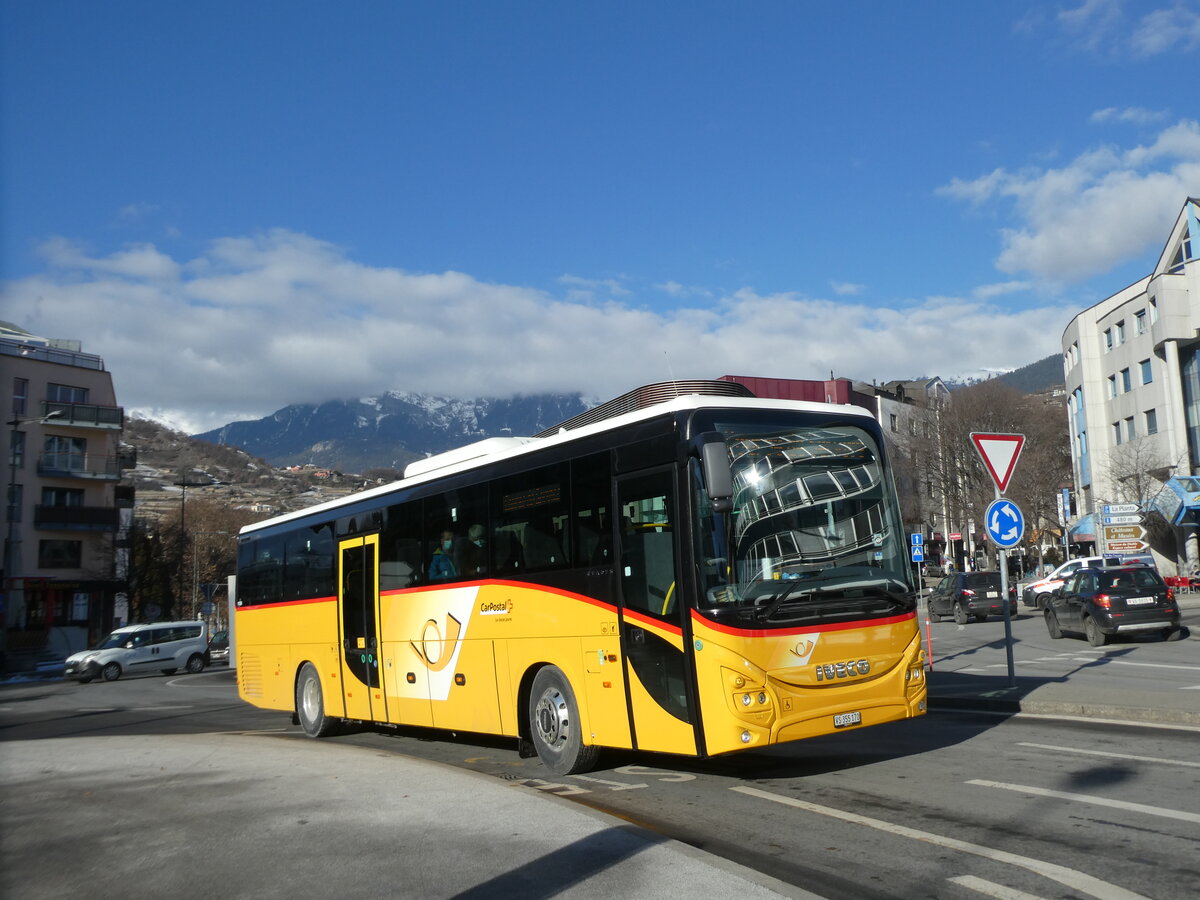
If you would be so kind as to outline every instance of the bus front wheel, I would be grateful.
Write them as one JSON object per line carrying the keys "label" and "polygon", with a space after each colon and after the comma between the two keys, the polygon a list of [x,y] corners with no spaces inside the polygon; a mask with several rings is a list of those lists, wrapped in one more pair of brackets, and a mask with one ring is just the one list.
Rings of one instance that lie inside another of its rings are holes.
{"label": "bus front wheel", "polygon": [[325,714],[321,684],[318,672],[313,664],[305,663],[301,669],[295,688],[295,706],[300,725],[308,736],[315,738],[329,736],[337,733],[340,721]]}
{"label": "bus front wheel", "polygon": [[559,775],[573,774],[588,771],[594,767],[598,754],[598,747],[583,744],[578,706],[569,682],[561,670],[553,666],[546,666],[537,672],[532,684],[529,706],[529,722],[531,738],[540,759],[547,768]]}

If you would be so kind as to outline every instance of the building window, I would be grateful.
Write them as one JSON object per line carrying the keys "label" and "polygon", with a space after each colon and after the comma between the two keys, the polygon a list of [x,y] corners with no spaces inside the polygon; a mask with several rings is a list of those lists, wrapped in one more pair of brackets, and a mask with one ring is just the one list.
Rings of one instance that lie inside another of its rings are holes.
{"label": "building window", "polygon": [[890,422],[890,428],[892,432],[898,432],[898,417],[894,414],[890,414],[889,418]]}
{"label": "building window", "polygon": [[14,377],[13,382],[12,412],[14,416],[22,416],[26,414],[27,409],[28,391],[29,383],[27,378]]}
{"label": "building window", "polygon": [[81,404],[87,403],[90,389],[59,384],[49,383],[47,387],[47,400],[51,402]]}
{"label": "building window", "polygon": [[75,489],[48,487],[43,487],[41,505],[53,507],[84,507],[84,491],[80,489]]}
{"label": "building window", "polygon": [[23,485],[14,483],[8,486],[7,496],[8,498],[8,505],[6,515],[6,521],[11,522],[20,522],[21,520],[23,493]]}
{"label": "building window", "polygon": [[1122,369],[1120,374],[1121,378],[1122,392],[1128,393],[1132,387],[1130,368]]}
{"label": "building window", "polygon": [[1157,299],[1152,297],[1150,300],[1150,321],[1152,325],[1158,321]]}
{"label": "building window", "polygon": [[1136,311],[1135,316],[1135,333],[1138,335],[1144,335],[1147,331],[1147,322],[1146,309]]}
{"label": "building window", "polygon": [[1117,397],[1117,386],[1116,375],[1108,376],[1108,396],[1110,399]]}
{"label": "building window", "polygon": [[1147,359],[1140,362],[1139,364],[1141,372],[1141,382],[1143,385],[1152,383],[1152,368],[1150,359]]}
{"label": "building window", "polygon": [[1113,348],[1113,335],[1111,329],[1106,329],[1104,332],[1104,336],[1105,350],[1108,351]]}
{"label": "building window", "polygon": [[1125,429],[1126,439],[1132,441],[1137,437],[1134,417],[1129,417],[1125,419]]}
{"label": "building window", "polygon": [[1120,421],[1112,423],[1113,440],[1116,445],[1120,445],[1123,441],[1123,435]]}
{"label": "building window", "polygon": [[1151,409],[1144,412],[1146,434],[1151,435],[1157,433],[1158,430],[1157,425],[1156,409]]}
{"label": "building window", "polygon": [[1125,324],[1123,320],[1116,324],[1115,331],[1115,342],[1119,345],[1125,343]]}
{"label": "building window", "polygon": [[38,567],[44,569],[76,569],[81,568],[82,558],[82,542],[77,540],[41,540],[38,546]]}
{"label": "building window", "polygon": [[25,433],[17,430],[10,431],[10,466],[14,469],[22,469],[24,466],[24,462],[26,443],[26,437]]}

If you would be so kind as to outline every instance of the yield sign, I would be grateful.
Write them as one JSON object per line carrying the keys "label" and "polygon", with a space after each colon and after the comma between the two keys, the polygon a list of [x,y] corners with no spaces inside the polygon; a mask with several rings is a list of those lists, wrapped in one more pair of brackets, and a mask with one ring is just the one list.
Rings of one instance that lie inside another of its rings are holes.
{"label": "yield sign", "polygon": [[973,433],[969,435],[976,447],[984,464],[1000,492],[1004,492],[1011,477],[1025,440],[1025,436],[1020,434]]}

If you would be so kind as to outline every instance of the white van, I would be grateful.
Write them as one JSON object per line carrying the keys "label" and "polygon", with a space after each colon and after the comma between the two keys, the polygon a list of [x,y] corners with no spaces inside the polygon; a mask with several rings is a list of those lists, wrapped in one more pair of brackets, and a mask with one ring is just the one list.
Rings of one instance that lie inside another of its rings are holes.
{"label": "white van", "polygon": [[127,626],[114,631],[93,648],[73,654],[65,661],[65,676],[86,684],[99,676],[113,682],[126,673],[149,672],[155,670],[171,675],[181,667],[192,673],[200,673],[208,663],[208,643],[207,624],[201,621],[181,621]]}
{"label": "white van", "polygon": [[1025,586],[1022,591],[1022,605],[1033,608],[1044,608],[1046,601],[1054,590],[1061,586],[1075,570],[1086,567],[1120,566],[1123,560],[1115,556],[1095,556],[1070,560],[1060,565],[1048,575]]}

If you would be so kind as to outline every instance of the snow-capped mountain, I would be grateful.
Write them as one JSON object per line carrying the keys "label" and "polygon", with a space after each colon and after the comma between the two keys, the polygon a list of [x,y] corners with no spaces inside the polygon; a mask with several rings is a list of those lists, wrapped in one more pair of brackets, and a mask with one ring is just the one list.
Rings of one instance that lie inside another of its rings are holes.
{"label": "snow-capped mountain", "polygon": [[363,472],[375,468],[402,469],[409,461],[490,437],[533,435],[590,408],[580,395],[539,395],[500,399],[458,399],[395,391],[374,397],[287,406],[260,420],[235,422],[195,436],[213,443],[237,446],[278,466],[308,464],[349,472]]}

